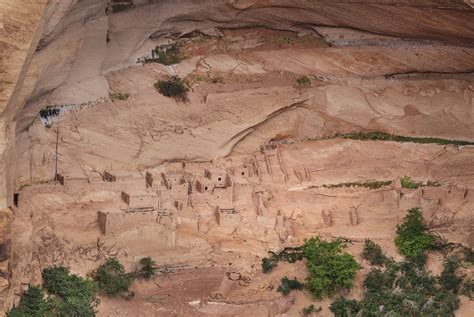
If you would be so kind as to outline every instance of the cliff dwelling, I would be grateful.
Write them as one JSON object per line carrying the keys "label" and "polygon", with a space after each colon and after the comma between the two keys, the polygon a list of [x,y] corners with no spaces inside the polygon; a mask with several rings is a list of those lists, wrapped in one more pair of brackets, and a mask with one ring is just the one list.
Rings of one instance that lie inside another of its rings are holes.
{"label": "cliff dwelling", "polygon": [[265,0],[142,0],[114,1],[104,0],[54,1],[0,0],[0,89],[0,315],[15,316],[389,316],[473,316],[474,300],[474,3],[469,0],[383,0],[379,1]]}

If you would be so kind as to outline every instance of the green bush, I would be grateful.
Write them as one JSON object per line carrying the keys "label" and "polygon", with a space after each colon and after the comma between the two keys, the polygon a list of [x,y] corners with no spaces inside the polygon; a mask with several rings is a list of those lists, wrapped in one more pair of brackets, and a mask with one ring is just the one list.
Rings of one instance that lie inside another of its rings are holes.
{"label": "green bush", "polygon": [[311,84],[311,80],[310,78],[306,76],[301,76],[303,77],[298,78],[296,81],[298,85],[305,86],[309,86]]}
{"label": "green bush", "polygon": [[277,291],[282,293],[282,294],[286,296],[287,295],[293,290],[300,290],[302,289],[304,285],[296,279],[288,279],[285,275],[285,277],[281,279],[281,284],[278,288]]}
{"label": "green bush", "polygon": [[45,268],[42,273],[43,285],[47,292],[61,299],[59,303],[59,309],[62,315],[67,316],[95,316],[94,308],[98,306],[100,302],[96,295],[98,288],[97,284],[92,280],[88,278],[83,278],[69,272],[69,268],[59,266],[55,266],[50,268]]}
{"label": "green bush", "polygon": [[267,273],[273,270],[277,265],[278,260],[273,256],[269,258],[266,258],[268,257],[262,259],[262,264],[261,262],[262,267],[262,271],[265,273]]}
{"label": "green bush", "polygon": [[460,262],[458,258],[454,257],[448,257],[444,262],[444,267],[442,272],[439,278],[441,286],[447,291],[451,291],[455,294],[457,294],[463,281],[463,278],[457,275],[456,271],[460,266]]}
{"label": "green bush", "polygon": [[422,214],[418,208],[414,208],[409,210],[407,215],[403,223],[397,226],[397,236],[395,240],[395,243],[401,254],[405,256],[409,260],[417,264],[424,264],[426,261],[426,257],[425,252],[433,247],[436,239],[430,234],[426,232],[426,227],[423,221]]}
{"label": "green bush", "polygon": [[109,96],[113,103],[114,102],[118,100],[121,101],[124,101],[128,99],[130,95],[131,94],[125,93],[126,94],[122,93],[118,92],[119,93],[110,93]]}
{"label": "green bush", "polygon": [[183,80],[177,76],[172,76],[167,79],[162,81],[158,81],[158,82],[154,84],[155,88],[163,95],[167,97],[171,97],[177,99],[175,100],[183,101],[187,100],[187,93],[189,90]]}
{"label": "green bush", "polygon": [[129,292],[129,288],[133,280],[133,276],[131,274],[127,274],[122,264],[115,258],[109,258],[97,268],[93,275],[95,280],[98,282],[99,288],[109,297],[113,297],[125,293]]}
{"label": "green bush", "polygon": [[312,314],[313,313],[322,311],[322,307],[321,306],[317,308],[313,305],[315,304],[312,304],[308,306],[303,308],[301,311],[301,314],[304,316],[308,316]]}
{"label": "green bush", "polygon": [[92,280],[88,278],[83,278],[69,272],[68,268],[59,266],[55,266],[50,268],[45,268],[42,273],[44,288],[48,293],[50,297],[46,297],[42,288],[37,286],[31,286],[22,296],[19,307],[12,309],[7,315],[11,317],[28,316],[85,316],[83,317],[95,316],[95,309],[100,302],[96,295],[98,288],[96,283]]}
{"label": "green bush", "polygon": [[261,263],[263,272],[268,273],[276,267],[279,261],[284,261],[289,263],[293,263],[299,261],[303,259],[303,254],[302,247],[285,247],[282,251],[278,252],[268,252],[272,255],[267,258],[263,258]]}
{"label": "green bush", "polygon": [[461,291],[462,294],[469,297],[471,300],[474,299],[474,280],[469,278],[464,281]]}
{"label": "green bush", "polygon": [[421,186],[422,186],[422,182],[416,182],[412,181],[409,177],[406,176],[400,180],[401,182],[401,186],[402,188],[411,189],[416,189]]}
{"label": "green bush", "polygon": [[307,287],[313,294],[317,298],[321,298],[326,294],[331,295],[336,292],[345,289],[351,289],[353,285],[353,280],[360,267],[351,254],[342,251],[343,244],[338,240],[328,242],[316,237],[305,241],[303,248],[303,253],[307,261],[307,265],[309,272]]}
{"label": "green bush", "polygon": [[137,273],[137,276],[145,279],[148,280],[154,275],[157,268],[156,266],[156,262],[150,257],[146,257],[141,259],[139,263],[140,267]]}
{"label": "green bush", "polygon": [[11,309],[7,314],[8,317],[42,316],[53,316],[57,311],[55,303],[52,299],[46,299],[43,289],[39,286],[31,286],[31,284],[23,294],[20,300],[19,306]]}
{"label": "green bush", "polygon": [[183,55],[178,44],[174,43],[174,44],[158,46],[151,51],[152,58],[146,58],[144,63],[156,62],[165,65],[172,65],[180,63],[183,59]]}
{"label": "green bush", "polygon": [[116,3],[111,5],[112,13],[115,13],[130,10],[128,9],[134,8],[134,7],[133,3]]}
{"label": "green bush", "polygon": [[459,140],[451,140],[438,138],[424,137],[415,137],[403,136],[391,134],[384,132],[353,132],[355,133],[339,134],[335,136],[350,139],[366,141],[368,140],[379,141],[390,141],[399,142],[403,143],[408,142],[424,144],[434,144],[445,145],[449,144],[460,145],[474,145],[474,142]]}
{"label": "green bush", "polygon": [[384,255],[380,246],[369,239],[366,239],[364,243],[363,258],[369,261],[370,264],[379,266],[384,264],[387,259],[388,258]]}
{"label": "green bush", "polygon": [[428,272],[424,266],[416,266],[409,262],[404,262],[398,263],[391,261],[387,261],[385,269],[372,269],[367,275],[364,281],[365,292],[363,300],[359,302],[343,300],[336,301],[331,305],[334,309],[330,309],[338,316],[348,316],[347,311],[353,316],[362,310],[362,316],[454,316],[454,311],[459,307],[459,300],[452,290],[449,290],[442,284],[441,279],[433,276]]}
{"label": "green bush", "polygon": [[331,312],[333,312],[336,317],[349,317],[356,316],[356,314],[360,311],[361,307],[360,303],[355,300],[349,300],[344,298],[340,298],[331,303],[330,308]]}
{"label": "green bush", "polygon": [[393,181],[365,181],[361,182],[353,182],[334,184],[325,184],[321,186],[324,188],[329,188],[329,189],[345,187],[360,187],[372,189],[376,189],[380,188],[384,186],[390,185]]}

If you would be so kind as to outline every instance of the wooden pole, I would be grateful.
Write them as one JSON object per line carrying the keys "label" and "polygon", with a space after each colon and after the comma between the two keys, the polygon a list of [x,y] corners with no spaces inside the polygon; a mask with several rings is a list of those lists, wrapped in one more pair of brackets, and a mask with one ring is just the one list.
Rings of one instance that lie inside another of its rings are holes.
{"label": "wooden pole", "polygon": [[57,121],[56,142],[55,155],[55,183],[57,183],[58,167],[58,152],[59,134],[59,118]]}

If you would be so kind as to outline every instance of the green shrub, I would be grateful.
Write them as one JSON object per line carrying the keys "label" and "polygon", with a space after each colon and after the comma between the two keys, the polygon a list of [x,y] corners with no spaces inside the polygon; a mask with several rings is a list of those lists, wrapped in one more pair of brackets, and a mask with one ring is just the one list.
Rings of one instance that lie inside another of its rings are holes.
{"label": "green shrub", "polygon": [[151,51],[152,58],[146,58],[144,63],[156,62],[165,65],[172,65],[180,63],[183,59],[183,55],[178,44],[174,43],[175,44],[158,46]]}
{"label": "green shrub", "polygon": [[303,77],[298,78],[296,81],[298,85],[305,86],[309,86],[311,84],[311,80],[310,78],[306,76],[301,76]]}
{"label": "green shrub", "polygon": [[286,296],[287,295],[293,290],[300,290],[302,289],[304,285],[296,279],[288,279],[285,275],[285,277],[281,279],[281,284],[278,288],[277,291],[282,293],[282,294]]}
{"label": "green shrub", "polygon": [[472,300],[474,297],[474,280],[469,278],[464,281],[461,291],[462,294],[469,297]]}
{"label": "green shrub", "polygon": [[308,316],[312,314],[313,313],[322,311],[322,307],[321,306],[317,308],[313,305],[315,304],[312,304],[308,306],[303,308],[301,311],[301,314],[304,316]]}
{"label": "green shrub", "polygon": [[369,239],[366,239],[364,243],[363,258],[370,261],[369,262],[370,264],[379,266],[384,264],[387,259],[385,255],[384,255],[380,246]]}
{"label": "green shrub", "polygon": [[307,265],[309,272],[307,287],[313,294],[317,298],[321,298],[326,294],[331,295],[337,291],[345,289],[351,289],[353,285],[353,280],[360,267],[351,254],[342,251],[343,244],[338,240],[328,242],[316,237],[305,241],[303,248],[303,253],[307,261]]}
{"label": "green shrub", "polygon": [[414,208],[409,210],[407,215],[403,223],[397,226],[397,236],[395,240],[395,243],[401,254],[411,261],[418,264],[424,264],[426,261],[426,257],[425,252],[433,247],[436,239],[430,234],[426,232],[426,227],[423,221],[422,214],[418,208]]}
{"label": "green shrub", "polygon": [[111,5],[112,13],[123,12],[121,11],[126,11],[134,7],[133,3],[116,3]]}
{"label": "green shrub", "polygon": [[110,93],[109,96],[113,103],[114,102],[118,100],[121,101],[124,101],[128,99],[130,95],[131,94],[126,93],[124,94],[119,92],[117,93]]}
{"label": "green shrub", "polygon": [[365,181],[363,182],[353,182],[334,184],[325,184],[321,186],[324,188],[329,188],[329,189],[345,187],[360,187],[372,189],[377,189],[391,184],[393,182],[391,181]]}
{"label": "green shrub", "polygon": [[474,264],[474,252],[471,248],[465,247],[463,249],[464,261],[465,261],[471,264]]}
{"label": "green shrub", "polygon": [[424,144],[434,144],[445,145],[449,144],[460,145],[474,145],[474,142],[459,140],[451,140],[438,138],[424,137],[415,137],[403,136],[391,134],[384,132],[353,132],[355,133],[340,134],[335,136],[350,139],[366,141],[366,140],[381,141],[390,141],[399,142],[403,143],[408,142]]}
{"label": "green shrub", "polygon": [[96,283],[92,280],[88,278],[83,278],[69,272],[68,268],[59,266],[55,266],[50,268],[45,268],[42,273],[44,288],[48,293],[50,297],[46,297],[42,288],[37,286],[31,286],[22,296],[19,307],[12,309],[7,316],[85,316],[83,317],[95,316],[95,309],[100,302],[96,295],[98,288]]}
{"label": "green shrub", "polygon": [[93,275],[95,280],[98,282],[99,287],[107,296],[112,297],[125,293],[127,293],[130,286],[133,280],[133,276],[126,273],[124,268],[122,264],[115,258],[109,258],[97,268]]}
{"label": "green shrub", "polygon": [[145,279],[148,280],[154,275],[157,268],[156,266],[156,262],[150,257],[146,257],[141,259],[139,263],[140,267],[137,273],[137,276]]}
{"label": "green shrub", "polygon": [[277,266],[278,261],[284,261],[289,263],[293,263],[299,261],[303,259],[303,254],[302,247],[285,247],[282,251],[278,252],[268,252],[272,255],[270,257],[262,259],[262,269],[264,273],[270,272],[273,268]]}
{"label": "green shrub", "polygon": [[267,273],[273,270],[277,265],[277,259],[273,256],[269,258],[266,258],[268,257],[262,259],[262,264],[261,262],[262,267],[262,271],[265,273]]}
{"label": "green shrub", "polygon": [[64,316],[95,316],[94,308],[98,306],[100,302],[96,296],[98,289],[97,284],[92,280],[88,278],[83,278],[69,272],[69,268],[59,266],[55,266],[50,268],[45,268],[42,273],[43,285],[47,292],[61,299],[59,303],[59,309]]}
{"label": "green shrub", "polygon": [[451,291],[455,294],[457,294],[463,281],[463,278],[457,275],[456,271],[460,266],[460,262],[458,258],[454,257],[448,257],[444,262],[444,267],[442,272],[439,278],[441,286],[447,291]]}
{"label": "green shrub", "polygon": [[424,266],[416,266],[409,262],[404,262],[398,263],[391,261],[387,261],[385,270],[377,269],[372,269],[367,275],[364,281],[365,292],[363,300],[359,302],[343,300],[336,301],[331,305],[334,309],[330,309],[338,316],[348,316],[347,311],[353,316],[362,310],[362,316],[454,316],[454,311],[459,307],[459,300],[451,290],[447,290],[442,284],[438,283],[440,279],[433,276],[428,272]]}
{"label": "green shrub", "polygon": [[411,189],[416,189],[421,186],[422,186],[422,182],[416,182],[412,181],[409,177],[406,176],[400,180],[401,182],[401,186],[402,188]]}
{"label": "green shrub", "polygon": [[177,76],[172,76],[167,79],[162,81],[158,81],[158,82],[154,84],[155,88],[163,95],[167,97],[171,97],[177,100],[181,101],[185,101],[187,98],[187,93],[189,90],[182,79]]}
{"label": "green shrub", "polygon": [[333,312],[336,317],[351,317],[356,315],[361,309],[361,304],[355,300],[349,300],[344,298],[340,298],[331,303],[330,308],[331,312]]}
{"label": "green shrub", "polygon": [[53,316],[57,310],[54,301],[46,298],[43,289],[39,286],[32,286],[30,285],[27,290],[23,294],[19,302],[19,306],[11,309],[7,314],[8,317],[43,316]]}

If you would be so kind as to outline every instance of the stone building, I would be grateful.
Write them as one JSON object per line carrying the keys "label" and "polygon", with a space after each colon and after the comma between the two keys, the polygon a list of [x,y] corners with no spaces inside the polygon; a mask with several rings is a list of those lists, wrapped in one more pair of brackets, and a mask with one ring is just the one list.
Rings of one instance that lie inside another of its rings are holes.
{"label": "stone building", "polygon": [[212,184],[213,182],[215,188],[225,188],[231,186],[231,182],[230,178],[228,174],[225,170],[217,169],[214,169],[210,170],[205,170],[205,174],[204,172],[205,177],[212,181]]}
{"label": "stone building", "polygon": [[217,207],[216,210],[216,215],[218,224],[223,227],[230,228],[236,227],[239,224],[240,220],[240,213],[236,210],[233,208],[223,208]]}
{"label": "stone building", "polygon": [[159,198],[156,194],[152,194],[145,192],[140,192],[130,193],[122,192],[121,196],[123,201],[127,204],[129,208],[145,208],[147,207],[158,208],[159,204]]}

